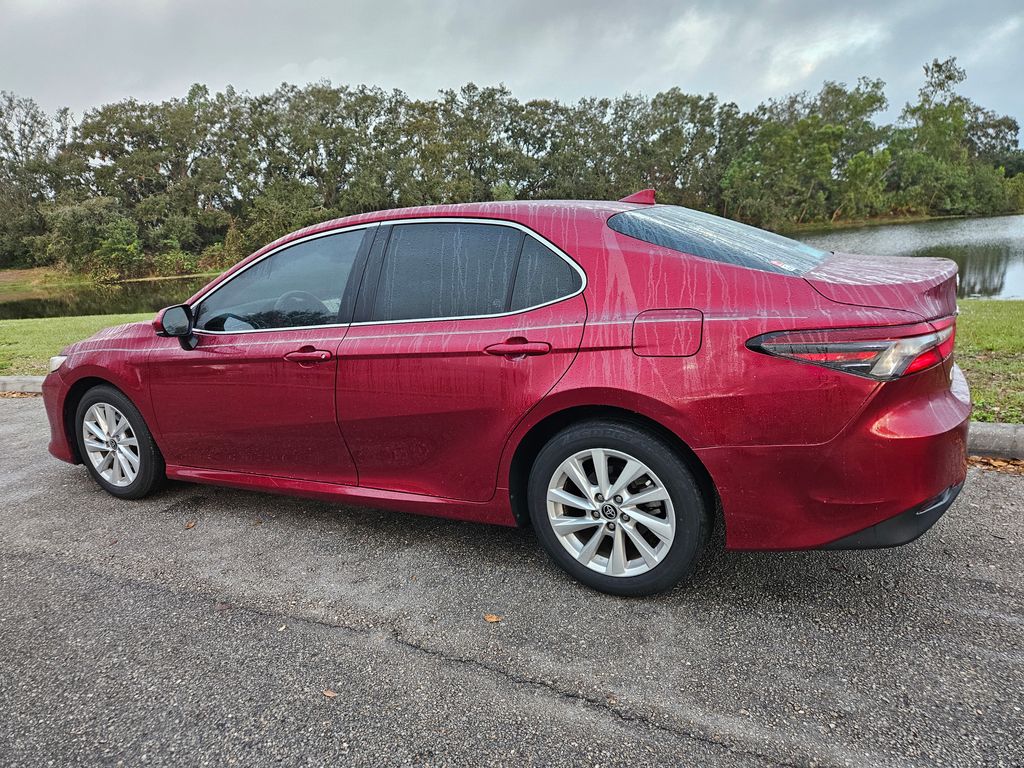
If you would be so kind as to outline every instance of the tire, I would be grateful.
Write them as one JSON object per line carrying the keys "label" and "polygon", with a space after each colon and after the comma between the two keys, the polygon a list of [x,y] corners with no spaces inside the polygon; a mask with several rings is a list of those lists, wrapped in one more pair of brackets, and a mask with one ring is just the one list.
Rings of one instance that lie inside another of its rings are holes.
{"label": "tire", "polygon": [[[545,550],[557,565],[579,581],[599,591],[622,596],[644,596],[664,591],[692,577],[708,537],[711,524],[702,493],[689,467],[665,440],[638,426],[625,421],[599,420],[575,423],[552,438],[538,454],[531,469],[528,485],[528,506],[533,527]],[[602,481],[612,493],[625,474],[636,477],[610,499],[598,498]],[[608,478],[598,476],[596,457],[604,457]],[[557,499],[591,503],[585,509]],[[640,499],[642,494],[653,501],[641,501],[631,506],[630,497]],[[582,483],[586,482],[592,498],[584,499]],[[549,502],[549,489],[555,497]]]}
{"label": "tire", "polygon": [[[101,385],[88,390],[78,404],[75,417],[75,432],[80,457],[92,477],[106,491],[117,498],[140,499],[155,490],[165,479],[164,461],[141,414],[135,406],[123,393],[108,385]],[[117,432],[113,439],[114,450],[103,449],[96,450],[99,444],[111,445],[102,439],[100,434],[109,423],[106,432]],[[88,445],[85,434],[88,430],[90,436]],[[88,416],[92,429],[85,424]],[[122,419],[128,423],[122,428]],[[131,459],[137,459],[137,468]],[[131,477],[132,468],[136,474]]]}

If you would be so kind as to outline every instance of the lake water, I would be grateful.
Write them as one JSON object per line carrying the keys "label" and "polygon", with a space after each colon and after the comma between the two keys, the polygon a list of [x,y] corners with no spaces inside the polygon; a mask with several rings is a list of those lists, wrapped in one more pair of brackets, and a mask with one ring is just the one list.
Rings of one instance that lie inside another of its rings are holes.
{"label": "lake water", "polygon": [[797,239],[824,250],[869,255],[928,256],[952,259],[958,264],[960,280],[959,293],[960,297],[1024,298],[1024,214],[988,218],[940,220],[908,224],[884,225],[797,235]]}
{"label": "lake water", "polygon": [[[800,234],[798,239],[825,250],[874,255],[933,256],[948,258],[958,262],[960,277],[960,295],[1000,298],[1024,298],[1024,215],[988,218],[943,220],[908,224],[899,224]],[[155,312],[161,308],[184,301],[209,281],[210,277],[190,277],[156,281],[140,281],[111,285],[94,285],[54,288],[51,293],[37,292],[27,296],[0,297],[0,319],[122,313]]]}

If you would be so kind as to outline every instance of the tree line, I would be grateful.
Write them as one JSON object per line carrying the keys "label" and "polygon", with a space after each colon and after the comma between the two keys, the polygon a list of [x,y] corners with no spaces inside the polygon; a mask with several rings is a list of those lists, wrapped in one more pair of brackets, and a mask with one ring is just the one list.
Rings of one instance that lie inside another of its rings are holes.
{"label": "tree line", "polygon": [[104,278],[219,270],[281,234],[311,223],[358,212],[420,204],[535,198],[615,199],[647,186],[657,188],[659,202],[683,205],[778,230],[809,224],[883,216],[989,214],[1024,210],[1024,155],[1018,146],[1018,122],[982,107],[956,92],[966,75],[953,58],[927,64],[917,100],[905,106],[894,125],[877,122],[888,106],[882,80],[862,78],[853,86],[827,81],[820,91],[771,100],[746,113],[713,95],[688,94],[674,88],[649,97],[586,98],[570,104],[551,100],[518,101],[506,88],[468,85],[425,101],[368,86],[287,85],[261,96],[194,85],[185,97],[154,104],[129,99],[89,110],[77,121],[66,108],[49,115],[31,99],[0,91],[0,267],[51,265]]}

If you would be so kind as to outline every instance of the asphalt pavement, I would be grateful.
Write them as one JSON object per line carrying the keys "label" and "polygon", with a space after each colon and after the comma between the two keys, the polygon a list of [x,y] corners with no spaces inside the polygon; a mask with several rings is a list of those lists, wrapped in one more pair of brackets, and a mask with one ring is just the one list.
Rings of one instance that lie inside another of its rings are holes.
{"label": "asphalt pavement", "polygon": [[178,483],[142,502],[117,501],[98,490],[81,467],[66,466],[46,454],[47,426],[40,398],[0,399],[0,764],[5,765],[702,765],[1024,765],[1024,477],[973,468],[960,500],[930,532],[906,548],[871,552],[709,553],[694,583],[665,595],[635,601],[602,595],[575,584],[547,561],[530,531],[505,529]]}

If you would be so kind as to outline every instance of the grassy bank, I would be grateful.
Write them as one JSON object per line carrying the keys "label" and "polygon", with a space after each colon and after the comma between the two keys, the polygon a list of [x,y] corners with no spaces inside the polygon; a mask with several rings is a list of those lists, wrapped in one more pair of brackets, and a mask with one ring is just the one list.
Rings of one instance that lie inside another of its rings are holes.
{"label": "grassy bank", "polygon": [[58,353],[66,345],[89,336],[104,327],[151,318],[156,314],[151,312],[140,314],[83,316],[59,318],[40,318],[13,320],[0,320],[0,375],[46,375],[49,357]]}
{"label": "grassy bank", "polygon": [[[956,356],[970,383],[975,404],[974,418],[981,421],[1003,421],[1024,423],[1024,301],[1006,301],[967,299],[960,302]],[[35,375],[45,374],[48,358],[73,341],[84,338],[106,326],[151,318],[153,313],[17,320],[0,320],[0,375],[28,374]]]}
{"label": "grassy bank", "polygon": [[964,215],[934,216],[922,214],[901,216],[881,216],[859,219],[839,219],[835,221],[814,221],[780,227],[777,231],[781,234],[799,239],[797,235],[806,234],[814,234],[847,229],[855,229],[868,227],[918,223],[956,219],[979,218],[984,217],[969,217]]}
{"label": "grassy bank", "polygon": [[879,216],[860,219],[840,219],[832,222],[824,221],[816,221],[782,227],[778,231],[782,234],[799,239],[799,235],[825,233],[838,230],[855,229],[895,225],[957,220],[996,218],[1007,216],[1024,215],[1024,210],[977,215],[949,215],[937,216],[920,214]]}
{"label": "grassy bank", "polygon": [[974,404],[974,419],[981,421],[1024,423],[1024,301],[970,299],[959,301],[961,312],[957,325],[956,357],[971,387]]}
{"label": "grassy bank", "polygon": [[69,287],[87,285],[91,282],[87,277],[79,275],[70,275],[48,267],[37,267],[20,269],[0,269],[0,300],[9,300],[51,291],[56,287]]}
{"label": "grassy bank", "polygon": [[[36,267],[20,269],[0,269],[0,302],[35,297],[48,297],[61,289],[71,289],[99,285],[96,280],[87,275],[69,273],[50,267]],[[123,280],[118,284],[147,283],[178,280],[183,278],[214,277],[220,272],[200,272],[179,275],[142,277]]]}

